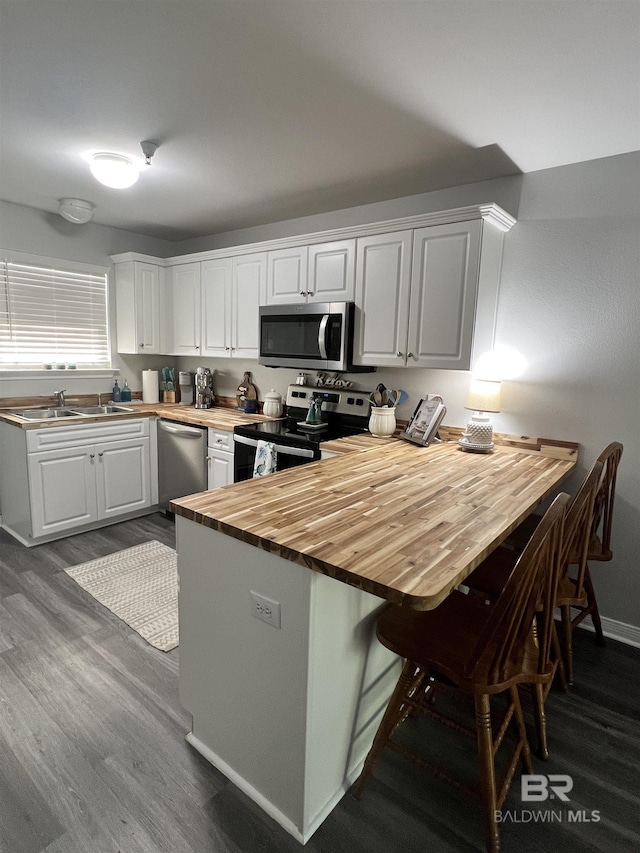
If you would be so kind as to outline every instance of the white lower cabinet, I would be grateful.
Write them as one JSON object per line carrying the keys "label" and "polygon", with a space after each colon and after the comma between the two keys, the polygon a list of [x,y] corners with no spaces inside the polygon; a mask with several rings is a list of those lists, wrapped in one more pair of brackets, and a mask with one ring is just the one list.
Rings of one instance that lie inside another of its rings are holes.
{"label": "white lower cabinet", "polygon": [[210,490],[234,483],[234,456],[233,433],[209,428],[208,433],[208,452],[207,456],[208,468],[208,483],[207,488]]}
{"label": "white lower cabinet", "polygon": [[34,538],[99,520],[108,519],[151,506],[149,438],[141,438],[28,454],[28,472],[32,519],[32,534]]}
{"label": "white lower cabinet", "polygon": [[3,471],[1,486],[4,528],[28,545],[57,538],[72,530],[99,526],[121,518],[142,513],[157,502],[157,476],[155,426],[146,418],[38,429],[26,431],[14,426],[2,426],[2,448],[3,460],[10,458],[11,462]]}

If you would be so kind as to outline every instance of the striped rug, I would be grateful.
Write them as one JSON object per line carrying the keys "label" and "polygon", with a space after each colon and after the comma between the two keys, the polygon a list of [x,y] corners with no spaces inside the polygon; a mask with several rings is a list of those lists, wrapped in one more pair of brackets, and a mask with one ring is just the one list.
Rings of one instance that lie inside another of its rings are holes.
{"label": "striped rug", "polygon": [[175,550],[157,541],[151,541],[69,568],[65,570],[79,585],[144,638],[149,644],[162,651],[169,651],[178,645],[178,589],[176,555]]}

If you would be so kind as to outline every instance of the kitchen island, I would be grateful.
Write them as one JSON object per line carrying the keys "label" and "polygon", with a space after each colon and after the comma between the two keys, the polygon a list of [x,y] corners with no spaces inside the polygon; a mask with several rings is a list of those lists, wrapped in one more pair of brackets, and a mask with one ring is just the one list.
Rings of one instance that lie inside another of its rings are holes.
{"label": "kitchen island", "polygon": [[385,600],[420,609],[435,608],[538,503],[554,491],[575,465],[578,447],[555,442],[548,452],[503,446],[487,456],[465,453],[453,443],[421,448],[395,440],[363,452],[354,452],[175,502],[180,583],[180,689],[182,702],[194,719],[188,741],[303,844],[326,817],[357,776],[399,671],[399,661],[375,640],[375,618]]}

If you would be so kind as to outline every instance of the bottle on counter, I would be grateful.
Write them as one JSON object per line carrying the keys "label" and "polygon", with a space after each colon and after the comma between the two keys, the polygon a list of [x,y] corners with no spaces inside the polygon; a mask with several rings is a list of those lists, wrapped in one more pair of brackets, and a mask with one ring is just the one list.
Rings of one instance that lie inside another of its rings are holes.
{"label": "bottle on counter", "polygon": [[132,396],[131,390],[125,378],[124,384],[121,390],[121,402],[131,402]]}
{"label": "bottle on counter", "polygon": [[112,391],[112,400],[115,404],[115,402],[121,402],[121,391],[116,378]]}

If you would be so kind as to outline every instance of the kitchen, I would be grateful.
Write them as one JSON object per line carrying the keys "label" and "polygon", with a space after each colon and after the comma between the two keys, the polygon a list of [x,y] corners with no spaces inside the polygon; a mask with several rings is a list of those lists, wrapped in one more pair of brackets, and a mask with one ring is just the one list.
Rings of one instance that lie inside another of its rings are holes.
{"label": "kitchen", "polygon": [[[417,182],[410,191],[400,182],[393,196],[377,187],[378,197],[350,194],[351,204],[337,197],[334,206],[287,213],[274,202],[271,211],[225,227],[213,227],[196,235],[166,239],[141,227],[100,225],[96,206],[96,221],[80,227],[69,224],[55,213],[59,194],[92,198],[89,183],[50,192],[43,210],[32,195],[20,201],[11,191],[3,192],[0,210],[0,243],[7,250],[106,266],[114,278],[110,256],[131,252],[163,259],[280,239],[495,202],[517,221],[505,236],[495,341],[518,351],[527,359],[527,370],[519,379],[502,383],[502,411],[492,417],[497,432],[550,437],[580,442],[580,469],[566,487],[576,485],[591,461],[611,439],[622,441],[626,451],[618,476],[614,560],[595,579],[600,607],[609,635],[637,645],[640,620],[634,559],[638,549],[639,453],[635,427],[640,411],[637,357],[638,313],[638,144],[625,147],[600,149],[589,156],[489,176],[462,170],[457,178],[436,186]],[[205,361],[199,356],[131,355],[112,352],[112,369],[87,375],[26,376],[2,370],[0,398],[50,396],[65,385],[69,395],[109,393],[115,372],[139,393],[144,369],[160,370],[168,363],[191,373]],[[464,407],[470,376],[469,371],[383,367],[374,374],[349,375],[359,389],[369,390],[379,383],[408,392],[408,401],[398,411],[399,418],[407,421],[417,400],[427,393],[441,393],[447,405],[447,423],[463,426],[470,416]],[[292,368],[273,370],[252,359],[216,357],[205,360],[215,372],[215,393],[232,399],[245,371],[250,371],[262,398],[274,386],[283,395],[298,373]],[[620,139],[621,105],[629,112],[624,119],[637,128],[637,104],[632,83],[624,77],[611,100],[617,111],[608,118]],[[170,146],[161,144],[139,186],[169,169]],[[621,3],[614,50],[622,57],[638,26],[623,26],[625,5]],[[344,96],[359,97],[381,117],[387,107],[381,99],[369,100],[355,82]],[[134,132],[134,145],[155,131],[158,120],[157,115]],[[52,547],[49,565],[60,565],[56,555],[74,549],[72,538]],[[591,8],[594,31],[610,33],[607,22],[599,19],[597,3]],[[346,80],[335,81],[323,67],[322,86],[347,86]],[[103,210],[117,203],[112,190],[99,199]],[[1,542],[20,566],[23,559],[10,541]],[[541,148],[541,118],[531,132],[536,147]],[[344,803],[349,816],[365,806],[366,795],[360,804]],[[606,49],[607,38],[597,38],[592,55]],[[400,123],[409,137],[414,129],[405,115]],[[115,329],[117,305],[110,299],[111,325]],[[304,37],[303,19],[288,21]],[[38,24],[30,22],[33,33],[45,28],[47,15]],[[521,53],[519,29],[510,52]],[[294,86],[283,73],[276,78],[279,85]],[[376,14],[362,28],[375,32]],[[94,536],[117,536],[114,526]],[[161,21],[144,22],[154,34]],[[3,11],[4,23],[13,21],[11,10]],[[526,103],[524,81],[517,94]],[[148,520],[145,524],[161,527],[164,522]],[[56,31],[59,42],[65,46],[64,33]],[[545,130],[550,145],[557,138]],[[119,127],[115,112],[108,120]],[[183,31],[175,24],[174,40]],[[502,58],[505,41],[495,55]],[[164,663],[163,673],[176,664]],[[563,78],[562,65],[554,77]]]}

